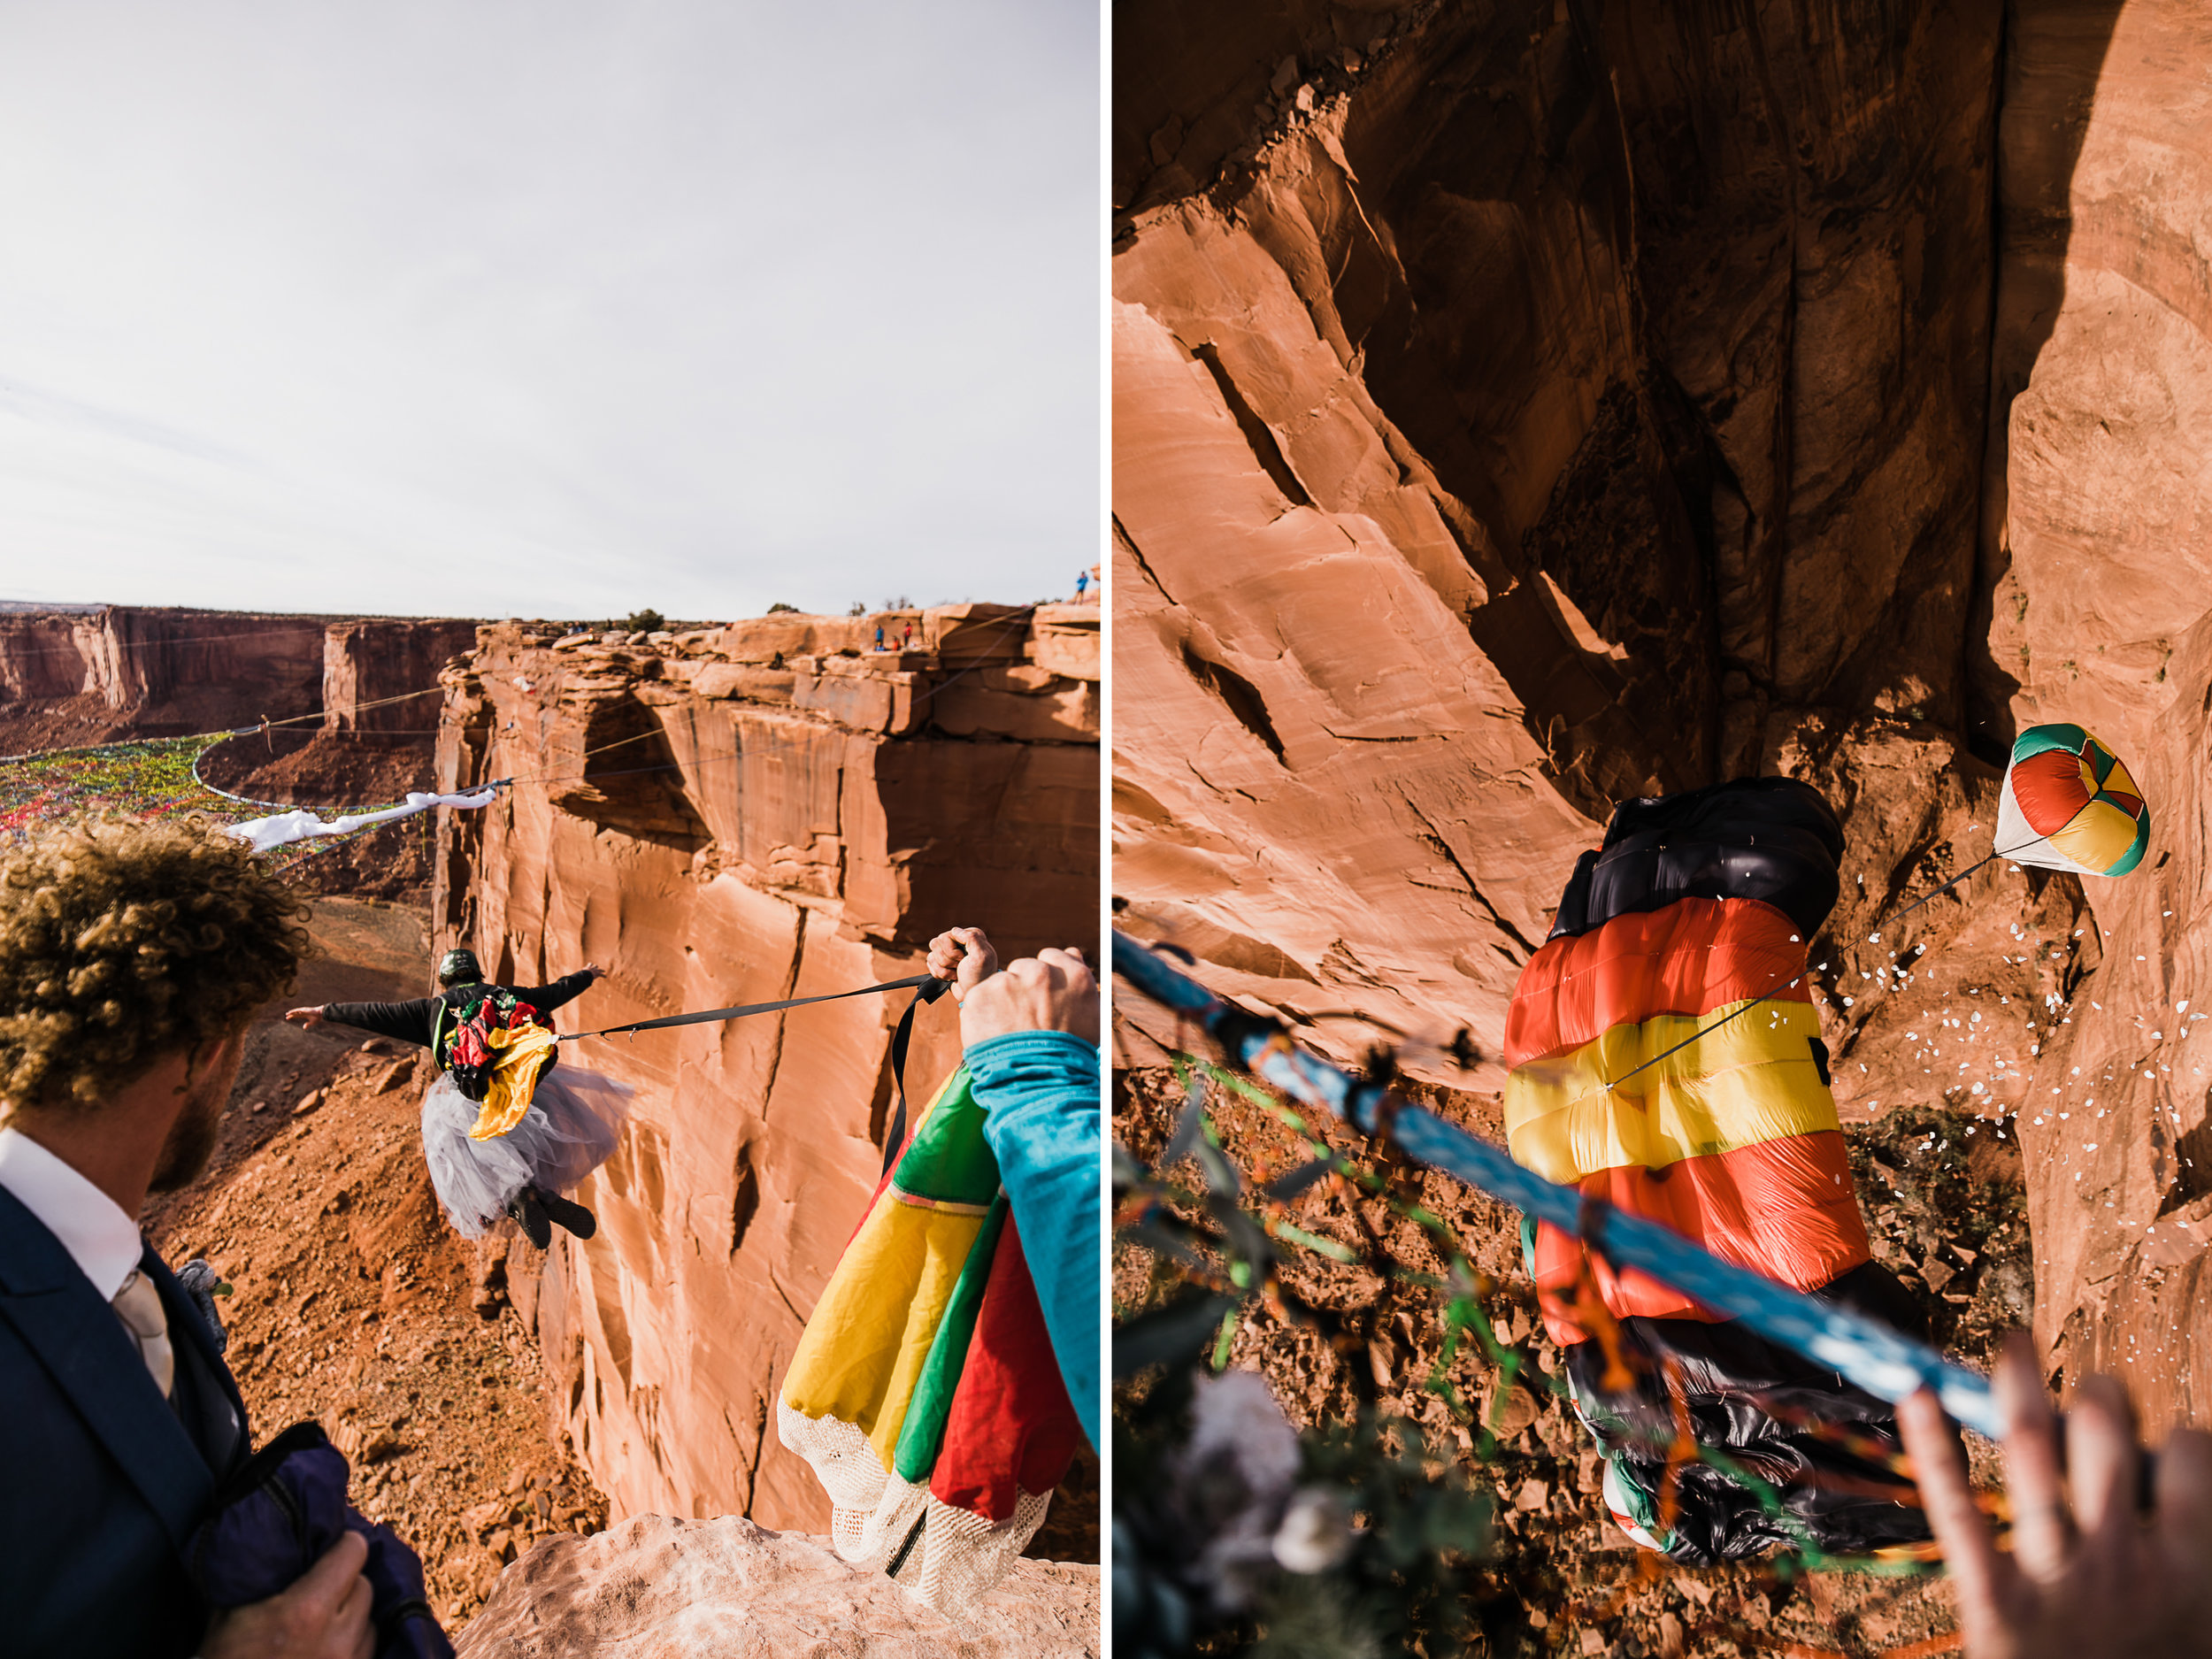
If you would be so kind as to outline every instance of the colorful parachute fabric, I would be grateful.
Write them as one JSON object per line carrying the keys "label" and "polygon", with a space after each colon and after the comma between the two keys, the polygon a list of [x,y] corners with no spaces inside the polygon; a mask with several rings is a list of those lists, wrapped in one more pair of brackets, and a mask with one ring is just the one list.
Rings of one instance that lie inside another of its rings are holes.
{"label": "colorful parachute fabric", "polygon": [[542,1073],[557,1060],[557,1038],[537,1010],[504,987],[489,987],[473,1003],[437,1010],[432,1033],[431,1052],[465,1097],[480,1103],[480,1117],[467,1132],[470,1139],[482,1141],[510,1133],[526,1115]]}
{"label": "colorful parachute fabric", "polygon": [[1994,843],[1998,855],[2020,864],[2087,875],[2118,876],[2135,869],[2147,849],[2151,820],[2141,788],[2111,750],[2078,725],[2051,724],[2029,727],[2016,739],[2004,781]]}
{"label": "colorful parachute fabric", "polygon": [[[1807,977],[1809,942],[1836,902],[1842,833],[1818,793],[1794,780],[1761,778],[1618,806],[1600,849],[1578,860],[1551,936],[1521,974],[1508,1018],[1504,1113],[1510,1152],[1521,1165],[1626,1211],[1665,1223],[1713,1254],[1804,1291],[1846,1296],[1893,1320],[1914,1318],[1909,1300],[1870,1258]],[[1641,1271],[1617,1272],[1563,1231],[1542,1224],[1525,1240],[1548,1333],[1566,1348],[1578,1406],[1613,1466],[1616,1493],[1655,1494],[1663,1483],[1677,1389],[1702,1443],[1740,1459],[1781,1491],[1788,1521],[1777,1522],[1748,1491],[1706,1465],[1676,1472],[1678,1508],[1661,1532],[1658,1512],[1623,1511],[1678,1560],[1700,1563],[1793,1541],[1836,1554],[1924,1537],[1918,1511],[1828,1489],[1823,1471],[1878,1484],[1882,1471],[1767,1411],[1762,1399],[1788,1400],[1805,1415],[1885,1431],[1889,1407],[1763,1341]],[[1605,1356],[1616,1350],[1631,1361],[1628,1386]]]}
{"label": "colorful parachute fabric", "polygon": [[111,809],[150,820],[189,811],[201,814],[263,854],[277,854],[273,868],[288,871],[364,828],[426,814],[435,808],[479,809],[496,799],[495,788],[459,795],[411,794],[402,804],[351,812],[286,807],[274,815],[248,816],[273,805],[217,789],[199,776],[199,763],[210,749],[240,733],[219,733],[187,737],[142,740],[0,757],[0,848],[29,833],[35,826]]}
{"label": "colorful parachute fabric", "polygon": [[20,837],[37,825],[86,812],[112,808],[154,818],[211,803],[193,778],[199,755],[220,739],[214,737],[187,737],[133,741],[0,757],[0,846]]}
{"label": "colorful parachute fabric", "polygon": [[781,1442],[810,1462],[832,1499],[833,1543],[844,1559],[887,1571],[941,1612],[966,1619],[1035,1532],[1082,1433],[1052,1355],[1044,1321],[964,1065],[933,1098],[838,1263],[796,1348],[778,1402]]}

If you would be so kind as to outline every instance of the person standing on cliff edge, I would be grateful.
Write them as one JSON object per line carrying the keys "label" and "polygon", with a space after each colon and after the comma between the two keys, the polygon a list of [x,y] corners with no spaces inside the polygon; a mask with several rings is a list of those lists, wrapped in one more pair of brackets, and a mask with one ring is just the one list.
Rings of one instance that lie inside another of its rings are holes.
{"label": "person standing on cliff edge", "polygon": [[632,1094],[629,1087],[580,1066],[555,1066],[555,1040],[544,1018],[580,994],[604,972],[594,964],[541,987],[514,987],[488,984],[472,951],[449,950],[438,965],[436,995],[398,1003],[336,1003],[288,1010],[286,1018],[311,1027],[327,1020],[428,1048],[442,1071],[424,1098],[421,1124],[426,1160],[447,1219],[465,1238],[480,1238],[503,1214],[511,1217],[535,1248],[548,1248],[555,1222],[581,1240],[596,1233],[591,1210],[561,1195],[612,1155]]}
{"label": "person standing on cliff edge", "polygon": [[237,841],[190,823],[97,818],[50,829],[0,857],[0,1648],[14,1659],[130,1654],[135,1659],[366,1659],[373,1647],[370,1545],[349,1530],[282,1592],[217,1613],[198,1577],[211,1563],[191,1547],[252,1451],[245,1406],[206,1317],[139,1231],[136,1217],[150,1193],[177,1192],[198,1178],[212,1154],[255,1009],[291,981],[304,947],[299,897]]}

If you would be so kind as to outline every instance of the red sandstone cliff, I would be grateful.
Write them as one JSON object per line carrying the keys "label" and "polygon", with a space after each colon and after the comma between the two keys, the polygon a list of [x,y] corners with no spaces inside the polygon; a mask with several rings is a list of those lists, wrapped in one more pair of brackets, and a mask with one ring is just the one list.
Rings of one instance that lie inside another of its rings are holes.
{"label": "red sandstone cliff", "polygon": [[321,706],[326,618],[114,606],[92,613],[0,615],[0,733],[9,749],[24,750],[60,743],[99,742],[117,737],[181,735],[312,712]]}
{"label": "red sandstone cliff", "polygon": [[440,673],[451,657],[473,649],[477,624],[467,620],[371,618],[330,624],[325,634],[322,697],[326,729],[348,733],[419,733],[434,730],[439,701],[435,695],[419,695],[438,685]]}
{"label": "red sandstone cliff", "polygon": [[2212,105],[2200,69],[2212,43],[2212,9],[2162,0],[2120,8],[2028,7],[2008,79],[2003,202],[2018,250],[2000,288],[2000,392],[2018,391],[1991,437],[2004,487],[1986,516],[1983,561],[1990,597],[1988,680],[2016,720],[2076,718],[2119,746],[2139,768],[2155,814],[2150,858],[2126,879],[2086,884],[2102,956],[2027,1085],[2046,1121],[2024,1129],[2037,1258],[2037,1333],[2073,1375],[2093,1366],[2123,1373],[2154,1421],[2212,1419],[2203,1294],[2212,1220],[2212,1044],[2199,1034],[2212,992],[2212,923],[2204,901],[2212,868],[2204,827],[2212,662],[2207,578],[2212,569],[2212,288],[2203,205],[2212,181]]}
{"label": "red sandstone cliff", "polygon": [[[1275,1002],[1471,1026],[1494,1053],[1508,993],[1568,866],[1614,798],[1776,765],[1784,748],[1901,744],[1947,761],[1958,723],[1986,380],[1994,5],[1901,9],[1863,43],[1835,9],[1763,10],[1733,30],[1683,9],[1543,6],[1350,13],[1322,7],[1210,47],[1224,62],[1125,82],[1117,109],[1129,212],[1115,252],[1118,798],[1117,887],[1140,926],[1171,930]],[[1118,62],[1159,65],[1177,52],[1177,14],[1158,4],[1121,12]],[[1264,69],[1271,92],[1233,143],[1222,111]]]}
{"label": "red sandstone cliff", "polygon": [[[464,620],[383,618],[342,620],[322,618],[110,605],[93,612],[0,613],[0,748],[20,752],[54,745],[95,743],[125,737],[187,735],[322,712],[332,730],[420,733],[436,726],[438,674],[449,657],[472,646],[476,624]],[[359,705],[428,688],[433,695],[358,714]]]}
{"label": "red sandstone cliff", "polygon": [[[1920,1099],[2021,1111],[2036,1238],[2036,1326],[2067,1370],[2124,1362],[2155,1417],[2208,1409],[2185,1356],[2202,1252],[2170,1217],[2212,1222],[2212,1147],[2198,1055],[2173,1047],[2197,986],[2200,793],[2212,652],[2202,633],[2208,280],[2200,224],[2212,119],[2196,75],[2212,18],[2200,4],[1758,5],[1724,16],[1692,5],[1292,6],[1206,13],[1142,0],[1117,11],[1115,890],[1127,925],[1197,951],[1214,981],[1317,1023],[1316,1041],[1356,1056],[1371,1036],[1344,1012],[1437,1034],[1464,1023],[1494,1056],[1507,995],[1565,875],[1616,796],[1755,771],[1808,776],[1838,804],[1849,834],[1845,899],[1817,956],[1847,1118]],[[2158,818],[2150,865],[2117,883],[1988,871],[1878,942],[1875,918],[1988,850],[2000,763],[2017,726],[2055,717],[2088,724],[2139,765]],[[1416,1053],[1416,1070],[1463,1088],[1495,1088],[1495,1066],[1465,1075]]]}
{"label": "red sandstone cliff", "polygon": [[[1007,955],[1097,939],[1098,609],[952,607],[925,613],[911,651],[873,652],[874,619],[781,616],[679,634],[550,636],[507,624],[483,628],[472,657],[449,674],[438,774],[445,789],[511,776],[517,784],[484,812],[441,814],[434,917],[441,948],[468,942],[498,977],[527,980],[597,961],[610,974],[561,1018],[571,1028],[856,987],[916,973],[926,939],[949,925],[981,924]],[[580,1194],[601,1217],[599,1235],[581,1247],[564,1236],[543,1258],[518,1244],[509,1279],[557,1381],[551,1409],[619,1514],[749,1515],[764,1525],[826,1531],[828,1508],[810,1471],[776,1441],[772,1402],[800,1329],[876,1181],[891,1095],[887,1044],[902,998],[859,998],[775,1016],[587,1043],[572,1057],[636,1085],[638,1102],[621,1148]],[[923,1011],[906,1075],[925,1094],[957,1058],[957,1021],[949,1002]]]}

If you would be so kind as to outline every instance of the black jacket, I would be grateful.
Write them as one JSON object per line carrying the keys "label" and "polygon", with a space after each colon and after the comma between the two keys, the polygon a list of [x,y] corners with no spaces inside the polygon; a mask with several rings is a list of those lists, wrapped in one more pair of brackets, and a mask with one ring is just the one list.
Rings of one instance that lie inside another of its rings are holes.
{"label": "black jacket", "polygon": [[127,1654],[140,1659],[183,1659],[196,1650],[211,1613],[184,1568],[185,1543],[211,1508],[217,1486],[250,1449],[245,1407],[199,1311],[149,1246],[138,1263],[160,1293],[177,1363],[176,1398],[165,1403],[123,1325],[56,1238],[12,1195],[0,1189],[0,1650],[14,1659]]}
{"label": "black jacket", "polygon": [[[431,1043],[435,1014],[441,1003],[455,1008],[481,995],[487,987],[480,985],[455,987],[435,995],[402,1002],[331,1003],[323,1008],[324,1018],[426,1047]],[[595,976],[580,971],[541,987],[491,987],[509,989],[515,997],[544,1016],[576,997],[593,982]]]}

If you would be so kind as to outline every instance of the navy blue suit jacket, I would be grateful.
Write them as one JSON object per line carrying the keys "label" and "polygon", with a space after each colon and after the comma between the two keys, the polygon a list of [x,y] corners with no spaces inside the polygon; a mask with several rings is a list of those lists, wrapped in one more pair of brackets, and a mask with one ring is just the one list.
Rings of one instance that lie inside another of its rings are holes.
{"label": "navy blue suit jacket", "polygon": [[[128,1332],[58,1240],[13,1195],[0,1188],[0,1653],[11,1659],[189,1656],[202,1638],[210,1612],[186,1574],[182,1549],[210,1509],[218,1479],[204,1451],[154,1383]],[[160,1289],[179,1362],[218,1385],[237,1414],[241,1446],[247,1443],[245,1407],[201,1315],[149,1246],[140,1266]]]}

